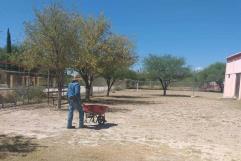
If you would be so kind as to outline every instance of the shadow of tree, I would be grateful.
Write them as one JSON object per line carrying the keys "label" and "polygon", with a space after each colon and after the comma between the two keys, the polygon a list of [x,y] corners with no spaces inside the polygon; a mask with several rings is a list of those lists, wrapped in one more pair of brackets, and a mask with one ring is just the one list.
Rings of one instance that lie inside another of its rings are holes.
{"label": "shadow of tree", "polygon": [[[127,98],[132,99],[145,98],[149,98],[151,97],[143,96],[134,96],[122,95],[119,95],[115,96],[110,96],[107,98],[121,98],[119,99],[124,98],[126,98],[129,99]],[[106,97],[105,95],[104,97]]]}
{"label": "shadow of tree", "polygon": [[24,156],[26,154],[36,150],[37,147],[41,147],[37,144],[32,142],[34,138],[27,138],[23,136],[19,135],[18,136],[14,136],[0,135],[0,159],[3,159],[9,156],[14,155],[20,154]]}
{"label": "shadow of tree", "polygon": [[192,97],[189,95],[175,94],[168,94],[165,96],[164,96],[161,94],[152,94],[152,96],[156,96],[160,97],[158,96],[169,97]]}
{"label": "shadow of tree", "polygon": [[118,124],[112,123],[107,123],[103,124],[93,125],[89,125],[85,128],[90,129],[98,130],[105,129],[106,129],[116,126],[118,126]]}
{"label": "shadow of tree", "polygon": [[87,102],[90,103],[96,103],[100,104],[113,105],[117,105],[132,104],[146,104],[144,105],[150,104],[154,104],[154,102],[152,101],[144,101],[140,100],[124,99],[117,99],[109,98],[105,99],[101,98],[95,98]]}
{"label": "shadow of tree", "polygon": [[130,109],[122,108],[118,108],[114,107],[116,108],[110,108],[110,106],[107,110],[107,112],[115,113],[116,112],[120,112],[125,113],[133,110]]}

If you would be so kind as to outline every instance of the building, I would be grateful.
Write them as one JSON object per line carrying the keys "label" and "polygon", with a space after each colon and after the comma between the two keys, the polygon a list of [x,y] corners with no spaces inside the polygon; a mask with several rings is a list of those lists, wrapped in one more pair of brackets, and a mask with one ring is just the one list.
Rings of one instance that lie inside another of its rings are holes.
{"label": "building", "polygon": [[241,78],[240,80],[241,72],[241,53],[237,53],[237,54],[230,56],[227,58],[226,71],[225,75],[224,90],[224,98],[232,98],[241,99],[241,91],[240,84]]}
{"label": "building", "polygon": [[[43,74],[40,74],[38,71],[34,70],[30,71],[32,72],[26,71],[24,67],[12,62],[6,62],[0,61],[0,88],[13,88],[29,86],[47,86],[48,78],[48,76]],[[50,77],[49,81],[50,87],[56,86],[56,82],[55,78],[51,77]]]}

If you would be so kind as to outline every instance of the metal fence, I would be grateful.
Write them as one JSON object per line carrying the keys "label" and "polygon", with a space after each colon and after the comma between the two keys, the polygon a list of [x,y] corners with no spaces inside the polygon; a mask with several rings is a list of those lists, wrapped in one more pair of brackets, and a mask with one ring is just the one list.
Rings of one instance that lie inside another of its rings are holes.
{"label": "metal fence", "polygon": [[[0,88],[0,108],[9,107],[20,105],[38,103],[45,102],[51,105],[56,105],[57,103],[58,93],[58,89],[56,88],[49,88],[49,89],[43,86],[31,86],[29,87],[7,88]],[[104,86],[94,86],[93,89],[93,95],[97,95],[97,94],[106,92],[108,87]],[[62,93],[62,104],[66,104],[67,103],[66,96],[67,92],[67,88],[63,88]],[[81,85],[81,98],[84,99],[85,97],[85,87]]]}
{"label": "metal fence", "polygon": [[[220,86],[215,82],[200,82],[182,81],[172,81],[168,87],[168,90],[192,91],[209,91],[220,92],[221,90]],[[127,80],[126,83],[126,87],[130,89],[153,89],[151,90],[158,89],[162,89],[162,85],[161,85],[160,81],[147,81],[131,80]]]}
{"label": "metal fence", "polygon": [[[4,86],[0,86],[0,108],[19,105],[26,104],[45,102],[49,104],[53,104],[53,105],[57,104],[58,92],[57,88],[53,86],[49,87],[45,85],[46,86],[22,86],[14,88],[9,88]],[[201,82],[179,81],[172,81],[169,86],[167,90],[190,91],[211,91],[220,92],[221,88],[214,82]],[[135,89],[137,90],[142,89],[152,89],[152,90],[156,89],[158,90],[162,89],[161,83],[158,81],[150,81],[128,80],[124,80],[120,81],[117,81],[111,90]],[[93,95],[96,95],[100,93],[104,93],[108,90],[104,80],[105,79],[99,78],[95,80],[93,88]],[[63,103],[67,103],[66,99],[67,87],[67,82],[62,91]],[[83,100],[85,97],[85,87],[83,82],[81,82],[81,96]]]}

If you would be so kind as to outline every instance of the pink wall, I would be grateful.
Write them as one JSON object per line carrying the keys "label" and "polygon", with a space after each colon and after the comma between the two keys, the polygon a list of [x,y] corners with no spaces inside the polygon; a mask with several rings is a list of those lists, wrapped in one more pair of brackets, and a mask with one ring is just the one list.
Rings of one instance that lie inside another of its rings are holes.
{"label": "pink wall", "polygon": [[235,88],[236,74],[226,74],[225,77],[224,88],[224,92],[223,96],[226,98],[233,98],[235,95]]}
{"label": "pink wall", "polygon": [[226,64],[226,74],[239,73],[241,73],[241,58],[240,60],[234,61]]}
{"label": "pink wall", "polygon": [[[240,73],[241,73],[241,59],[233,61],[230,62],[227,62],[226,67],[225,79],[224,86],[224,92],[223,97],[228,98],[235,98],[236,81],[237,74]],[[239,93],[239,98],[237,99],[241,99],[241,88],[240,86]],[[241,84],[241,79],[240,82]]]}

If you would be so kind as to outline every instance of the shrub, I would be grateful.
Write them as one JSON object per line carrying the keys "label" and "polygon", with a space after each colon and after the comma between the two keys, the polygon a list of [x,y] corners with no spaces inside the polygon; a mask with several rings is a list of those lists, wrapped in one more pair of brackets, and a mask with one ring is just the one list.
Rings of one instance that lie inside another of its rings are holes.
{"label": "shrub", "polygon": [[29,99],[32,100],[33,100],[39,103],[39,101],[40,103],[45,96],[45,93],[42,91],[45,90],[41,87],[30,87],[28,91]]}

